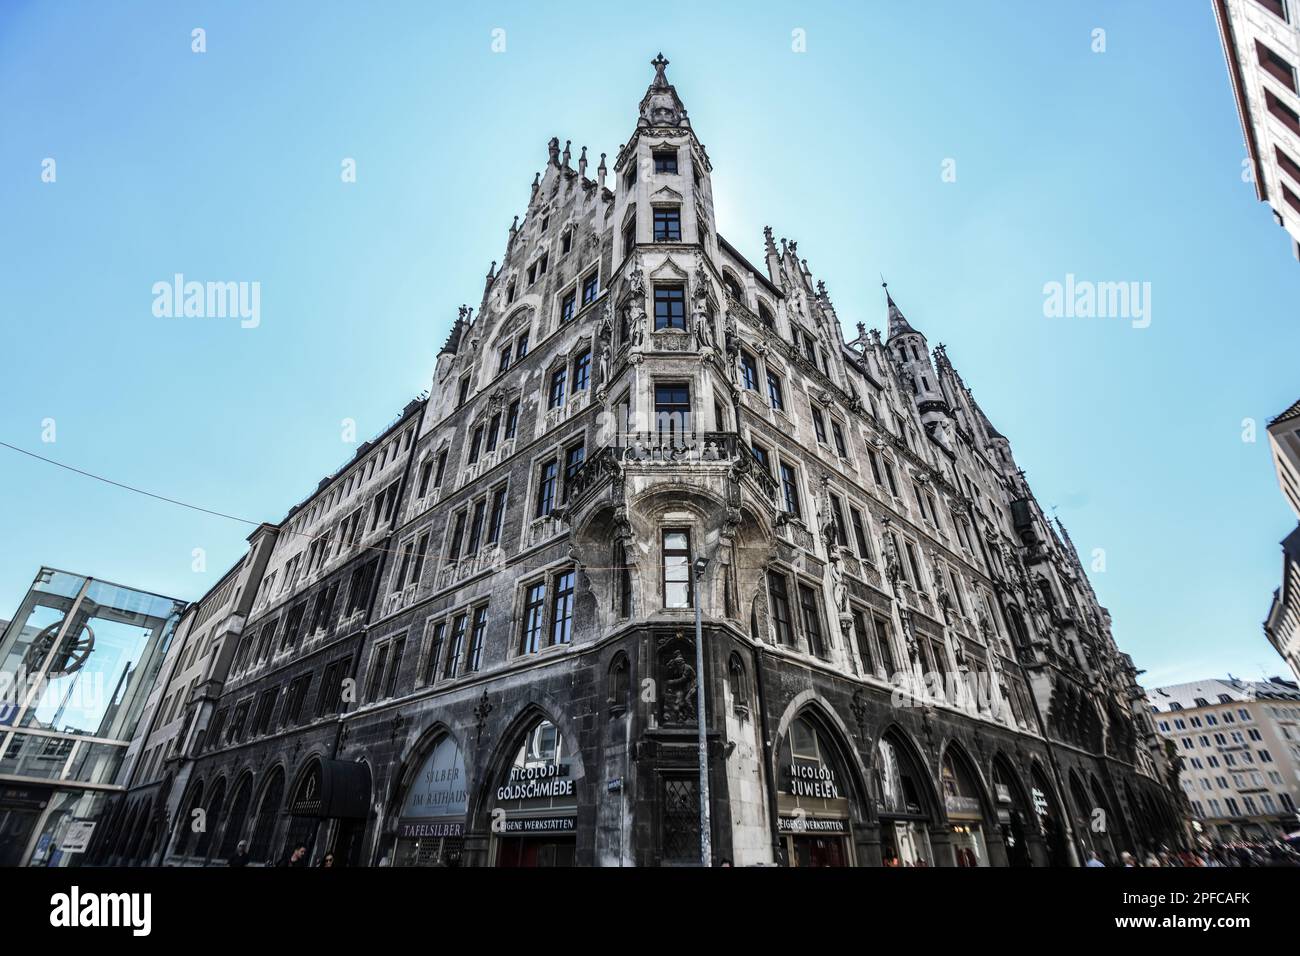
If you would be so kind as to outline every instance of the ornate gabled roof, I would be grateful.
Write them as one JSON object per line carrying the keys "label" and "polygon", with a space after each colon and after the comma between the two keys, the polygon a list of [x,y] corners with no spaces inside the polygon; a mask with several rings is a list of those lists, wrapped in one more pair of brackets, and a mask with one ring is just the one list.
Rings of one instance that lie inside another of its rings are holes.
{"label": "ornate gabled roof", "polygon": [[640,104],[639,111],[638,127],[690,127],[686,109],[675,89],[666,79],[665,69],[669,62],[660,52],[651,63],[657,72]]}

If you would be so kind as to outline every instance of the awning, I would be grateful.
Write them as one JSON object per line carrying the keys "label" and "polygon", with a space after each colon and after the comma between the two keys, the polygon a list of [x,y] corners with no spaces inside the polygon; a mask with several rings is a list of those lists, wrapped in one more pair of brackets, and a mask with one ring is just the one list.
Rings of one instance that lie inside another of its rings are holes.
{"label": "awning", "polygon": [[320,759],[309,770],[300,783],[290,806],[290,815],[326,818],[365,819],[369,814],[371,779],[369,768],[366,763],[326,759]]}

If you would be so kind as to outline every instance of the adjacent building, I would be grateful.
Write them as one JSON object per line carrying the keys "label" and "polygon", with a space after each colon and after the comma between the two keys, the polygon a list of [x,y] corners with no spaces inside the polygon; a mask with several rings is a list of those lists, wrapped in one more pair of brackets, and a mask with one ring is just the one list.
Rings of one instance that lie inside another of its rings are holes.
{"label": "adjacent building", "polygon": [[[1264,630],[1270,642],[1290,667],[1296,678],[1300,681],[1300,523],[1282,540],[1282,584],[1275,591],[1268,615],[1264,623]],[[1300,520],[1300,400],[1269,422],[1268,430],[1270,445],[1279,485],[1291,510]]]}
{"label": "adjacent building", "polygon": [[1300,83],[1297,79],[1297,65],[1300,61],[1300,29],[1297,25],[1295,0],[1212,0],[1239,118],[1244,133],[1246,157],[1242,164],[1254,185],[1258,199],[1271,205],[1275,221],[1289,233],[1293,254],[1300,259]]}
{"label": "adjacent building", "polygon": [[139,729],[141,715],[186,604],[181,601],[50,568],[41,568],[18,610],[0,637],[0,866],[30,865],[55,866],[79,863],[96,833],[106,804],[124,789],[119,777],[128,751]]}
{"label": "adjacent building", "polygon": [[1266,681],[1242,681],[1230,677],[1155,688],[1147,696],[1159,731],[1173,746],[1182,769],[1181,784],[1205,838],[1220,842],[1270,840],[1294,831],[1300,824],[1296,803],[1300,800],[1300,686],[1277,676]]}
{"label": "adjacent building", "polygon": [[[1184,840],[1181,797],[1130,659],[1119,650],[1066,529],[1045,517],[1012,453],[948,358],[885,292],[881,332],[861,325],[849,343],[828,292],[797,247],[766,229],[757,263],[721,234],[713,199],[713,165],[659,56],[626,144],[594,164],[555,138],[475,309],[462,307],[438,356],[429,393],[279,522],[253,534],[248,558],[194,608],[108,829],[91,857],[110,862],[220,864],[245,845],[254,862],[280,860],[295,846],[349,865],[699,865],[701,838],[697,707],[703,695],[712,855],[742,865],[1061,865]],[[703,673],[696,668],[695,614],[703,632]],[[166,833],[141,825],[165,811]]]}

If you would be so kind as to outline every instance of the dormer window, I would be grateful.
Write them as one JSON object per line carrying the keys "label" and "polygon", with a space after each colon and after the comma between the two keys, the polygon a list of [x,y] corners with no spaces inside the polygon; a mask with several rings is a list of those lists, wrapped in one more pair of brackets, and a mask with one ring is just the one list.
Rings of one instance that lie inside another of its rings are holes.
{"label": "dormer window", "polygon": [[656,150],[653,154],[654,166],[655,173],[678,174],[678,155],[676,150]]}

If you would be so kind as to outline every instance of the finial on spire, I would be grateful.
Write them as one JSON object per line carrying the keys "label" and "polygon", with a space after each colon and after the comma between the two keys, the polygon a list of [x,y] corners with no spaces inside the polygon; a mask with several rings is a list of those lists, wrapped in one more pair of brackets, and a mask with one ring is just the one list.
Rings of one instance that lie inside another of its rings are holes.
{"label": "finial on spire", "polygon": [[773,236],[773,229],[769,226],[764,226],[763,231],[765,242],[765,253],[768,255],[775,255],[776,251]]}
{"label": "finial on spire", "polygon": [[548,143],[548,154],[549,160],[552,165],[558,165],[559,161],[559,144],[558,137],[552,137]]}
{"label": "finial on spire", "polygon": [[655,68],[656,74],[652,84],[654,88],[665,88],[669,85],[666,77],[665,70],[670,61],[663,56],[661,51],[654,60],[650,61],[651,65]]}
{"label": "finial on spire", "polygon": [[607,174],[607,170],[605,161],[606,155],[603,151],[600,155],[600,163],[597,169],[597,183],[602,189],[604,186],[604,181]]}
{"label": "finial on spire", "polygon": [[585,173],[587,166],[587,158],[586,153],[587,149],[584,145],[581,149],[581,153],[579,158],[578,167],[579,176],[585,178]]}
{"label": "finial on spire", "polygon": [[562,156],[562,165],[566,168],[568,168],[570,163],[571,154],[570,150],[571,140],[566,140]]}

